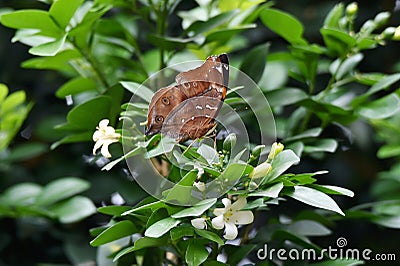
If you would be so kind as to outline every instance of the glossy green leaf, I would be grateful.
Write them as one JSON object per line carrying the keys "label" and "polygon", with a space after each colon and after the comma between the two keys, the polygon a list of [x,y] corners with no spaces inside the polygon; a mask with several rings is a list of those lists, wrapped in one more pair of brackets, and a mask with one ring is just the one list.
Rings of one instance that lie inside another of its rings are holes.
{"label": "glossy green leaf", "polygon": [[31,10],[28,9],[24,10],[20,10],[10,13],[1,15],[1,23],[5,26],[16,29],[39,29],[42,35],[54,37],[58,38],[62,36],[62,32],[53,21],[50,16],[48,12],[40,10]]}
{"label": "glossy green leaf", "polygon": [[210,231],[198,229],[195,229],[196,234],[204,238],[212,241],[217,243],[222,246],[223,244],[224,246],[224,241],[222,240],[220,236]]}
{"label": "glossy green leaf", "polygon": [[278,197],[280,192],[283,188],[284,187],[282,182],[279,182],[265,189],[258,191],[258,190],[249,194],[248,196],[267,197],[273,198],[277,198]]}
{"label": "glossy green leaf", "polygon": [[61,223],[72,223],[77,222],[86,218],[96,213],[96,208],[92,201],[88,198],[81,196],[75,196],[75,197],[61,202],[54,205],[49,210],[54,213]]}
{"label": "glossy green leaf", "polygon": [[43,143],[31,142],[29,143],[25,143],[17,146],[12,149],[7,159],[7,160],[12,161],[21,161],[33,158],[42,154],[48,151],[48,146]]}
{"label": "glossy green leaf", "polygon": [[363,55],[360,53],[353,55],[342,62],[339,67],[336,73],[336,79],[341,79],[346,76],[344,75],[350,74],[361,61],[363,59]]}
{"label": "glossy green leaf", "polygon": [[269,52],[269,44],[264,44],[254,48],[248,53],[246,55],[240,67],[241,72],[242,71],[250,77],[254,82],[258,83],[260,80],[264,71],[266,65],[268,50]]}
{"label": "glossy green leaf", "polygon": [[95,239],[90,242],[90,245],[96,247],[113,241],[124,237],[129,236],[137,232],[136,226],[130,221],[126,220],[115,223],[111,226],[98,235]]}
{"label": "glossy green leaf", "polygon": [[161,140],[157,145],[156,147],[144,154],[146,159],[155,157],[172,151],[174,147],[177,143],[175,140],[166,136],[162,136]]}
{"label": "glossy green leaf", "polygon": [[83,0],[57,0],[52,4],[50,9],[49,12],[50,16],[54,19],[57,24],[61,29],[65,30],[74,14],[83,2]]}
{"label": "glossy green leaf", "polygon": [[326,28],[322,28],[320,31],[323,37],[325,43],[329,50],[336,52],[339,55],[343,55],[347,53],[350,48],[356,45],[356,40],[346,32],[336,29]]}
{"label": "glossy green leaf", "polygon": [[85,130],[83,129],[89,130],[93,132],[98,124],[99,121],[105,118],[108,118],[111,106],[112,99],[107,96],[99,96],[75,107],[68,113],[67,118],[68,123],[67,125],[73,129],[80,129]]}
{"label": "glossy green leaf", "polygon": [[134,242],[134,245],[135,246],[126,248],[117,253],[113,260],[114,262],[116,261],[123,256],[131,252],[132,252],[150,247],[160,246],[165,244],[165,239],[157,238],[143,237],[141,238],[140,238]]}
{"label": "glossy green leaf", "polygon": [[307,130],[306,130],[299,134],[285,139],[285,141],[290,142],[297,140],[304,139],[304,138],[317,137],[321,134],[322,130],[321,128],[312,128]]}
{"label": "glossy green leaf", "polygon": [[125,206],[111,205],[113,206],[108,206],[100,207],[98,208],[98,212],[108,215],[116,216],[120,216],[127,211],[131,210],[131,207],[129,206]]}
{"label": "glossy green leaf", "polygon": [[54,56],[48,57],[34,58],[26,61],[22,63],[22,67],[26,68],[41,69],[46,69],[55,70],[67,73],[76,74],[76,70],[70,65],[70,61],[77,58],[81,57],[78,51],[70,49],[69,50],[65,50],[58,53]]}
{"label": "glossy green leaf", "polygon": [[170,231],[171,240],[176,241],[184,237],[191,236],[195,235],[194,234],[194,228],[191,226],[177,226],[179,227],[172,228]]}
{"label": "glossy green leaf", "polygon": [[82,179],[74,177],[67,177],[63,178],[57,179],[49,183],[43,188],[42,192],[36,201],[36,205],[49,205],[67,198],[84,191],[90,187],[90,183]]}
{"label": "glossy green leaf", "polygon": [[226,22],[237,14],[238,10],[236,10],[228,12],[222,13],[211,18],[210,18],[206,21],[196,21],[192,24],[186,29],[187,34],[191,37],[211,30],[217,27]]}
{"label": "glossy green leaf", "polygon": [[147,229],[144,234],[145,236],[150,237],[156,238],[160,237],[165,234],[170,230],[175,227],[180,223],[180,220],[175,219],[171,217],[169,217],[164,219],[163,219],[155,223],[148,228]]}
{"label": "glossy green leaf", "polygon": [[186,263],[190,266],[198,266],[204,262],[208,257],[208,252],[204,246],[200,243],[193,239],[194,240],[191,240],[188,246],[186,251],[185,258]]}
{"label": "glossy green leaf", "polygon": [[60,52],[64,45],[66,40],[67,35],[66,34],[61,37],[57,39],[54,41],[46,43],[33,47],[29,50],[29,53],[39,56],[53,56]]}
{"label": "glossy green leaf", "polygon": [[324,193],[320,191],[316,190],[312,188],[301,186],[294,186],[294,191],[287,195],[291,197],[306,204],[316,207],[336,212],[344,216],[344,214],[335,201],[330,197]]}
{"label": "glossy green leaf", "polygon": [[266,8],[260,12],[260,17],[262,22],[269,28],[274,32],[279,35],[287,41],[292,44],[306,44],[306,42],[303,38],[303,34],[304,30],[303,26],[300,21],[299,21],[291,15],[282,11],[270,8]]}
{"label": "glossy green leaf", "polygon": [[395,94],[391,94],[377,100],[370,102],[360,106],[356,111],[363,117],[369,119],[384,119],[392,116],[397,113],[400,109],[400,97]]}
{"label": "glossy green leaf", "polygon": [[150,102],[154,92],[142,84],[141,84],[134,82],[122,81],[120,82],[123,87],[135,95],[139,97],[147,102]]}
{"label": "glossy green leaf", "polygon": [[42,188],[40,185],[34,183],[30,183],[26,182],[27,183],[20,183],[11,187],[7,188],[2,194],[0,198],[0,202],[5,205],[13,206],[24,205],[31,205],[34,203],[37,196],[41,194]]}
{"label": "glossy green leaf", "polygon": [[375,84],[374,83],[366,93],[366,95],[370,95],[380,91],[384,89],[386,89],[393,84],[399,81],[400,79],[400,73],[395,73],[397,74],[388,75],[384,76],[378,80]]}
{"label": "glossy green leaf", "polygon": [[75,95],[83,92],[92,91],[96,91],[97,87],[96,83],[92,79],[80,77],[74,79],[72,79],[66,83],[61,86],[56,93],[57,98],[63,98],[69,95]]}
{"label": "glossy green leaf", "polygon": [[197,171],[190,171],[175,185],[173,186],[166,196],[166,200],[169,202],[175,203],[179,203],[181,205],[187,205],[192,203],[193,199],[192,200],[192,195],[193,185],[197,177]]}
{"label": "glossy green leaf", "polygon": [[324,25],[325,27],[334,28],[339,28],[339,23],[340,19],[342,16],[344,11],[344,7],[343,3],[338,3],[340,4],[336,4],[330,11],[326,17],[324,21]]}
{"label": "glossy green leaf", "polygon": [[186,45],[192,41],[192,39],[185,39],[173,37],[160,36],[158,35],[152,34],[147,37],[149,43],[150,43],[162,49],[170,51],[176,49],[183,49]]}
{"label": "glossy green leaf", "polygon": [[327,194],[345,195],[346,196],[353,197],[355,193],[348,189],[336,186],[329,185],[325,185],[311,184],[310,187],[311,187]]}
{"label": "glossy green leaf", "polygon": [[211,198],[213,199],[206,199],[201,201],[197,203],[191,207],[187,208],[172,215],[171,216],[171,217],[176,218],[188,217],[192,216],[196,217],[201,215],[212,206],[216,203],[217,199],[215,198]]}
{"label": "glossy green leaf", "polygon": [[197,153],[201,155],[204,159],[206,159],[209,165],[220,162],[219,161],[219,156],[217,151],[213,148],[205,144],[201,144],[199,148],[197,149]]}
{"label": "glossy green leaf", "polygon": [[269,173],[261,182],[261,184],[264,184],[272,181],[278,177],[290,167],[294,164],[297,164],[300,160],[295,153],[291,150],[285,150],[281,152],[274,158],[274,159],[271,164],[272,169]]}
{"label": "glossy green leaf", "polygon": [[272,90],[274,91],[269,91],[266,93],[266,97],[270,105],[273,107],[285,106],[293,104],[307,98],[308,97],[307,93],[300,89],[294,88],[281,88],[283,89]]}
{"label": "glossy green leaf", "polygon": [[10,112],[14,112],[17,107],[25,102],[26,98],[26,95],[24,91],[17,91],[8,95],[2,103],[0,107],[0,113],[3,117],[5,115],[3,114]]}
{"label": "glossy green leaf", "polygon": [[304,152],[308,153],[321,152],[328,152],[332,153],[335,152],[338,146],[338,144],[336,140],[334,139],[319,139],[310,144],[305,145],[304,150]]}

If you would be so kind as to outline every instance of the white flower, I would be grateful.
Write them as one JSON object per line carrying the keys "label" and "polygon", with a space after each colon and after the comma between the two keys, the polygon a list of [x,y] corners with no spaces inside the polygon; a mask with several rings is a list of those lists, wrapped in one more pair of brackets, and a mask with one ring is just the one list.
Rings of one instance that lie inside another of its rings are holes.
{"label": "white flower", "polygon": [[206,188],[205,183],[200,181],[196,182],[194,182],[193,186],[197,188],[200,192],[204,192]]}
{"label": "white flower", "polygon": [[191,222],[192,226],[198,229],[206,229],[207,227],[206,220],[208,219],[204,218],[194,218],[196,219],[192,219]]}
{"label": "white flower", "polygon": [[224,239],[232,240],[236,238],[238,234],[238,230],[236,226],[237,225],[249,224],[253,222],[254,216],[251,211],[239,211],[247,204],[247,200],[244,198],[240,198],[235,202],[231,205],[231,200],[225,198],[221,200],[225,207],[223,208],[216,208],[213,213],[218,217],[212,218],[212,226],[216,229],[223,229],[225,226],[225,230]]}
{"label": "white flower", "polygon": [[108,150],[108,146],[114,142],[118,142],[121,136],[119,133],[115,133],[115,129],[113,127],[109,126],[108,127],[109,121],[108,119],[104,119],[99,122],[99,126],[96,127],[97,130],[94,132],[93,137],[93,141],[95,141],[96,142],[93,149],[93,154],[95,155],[97,150],[101,147],[101,153],[104,157],[108,158],[112,157]]}

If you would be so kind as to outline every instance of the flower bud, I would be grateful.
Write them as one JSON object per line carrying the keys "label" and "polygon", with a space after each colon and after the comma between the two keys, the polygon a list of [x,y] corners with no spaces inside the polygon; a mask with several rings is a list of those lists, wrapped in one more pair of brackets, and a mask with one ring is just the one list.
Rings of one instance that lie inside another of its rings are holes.
{"label": "flower bud", "polygon": [[265,145],[257,145],[256,148],[255,146],[251,152],[252,156],[256,158],[257,157],[261,154],[262,151],[265,147]]}
{"label": "flower bud", "polygon": [[262,163],[253,169],[249,176],[251,179],[255,179],[263,177],[267,175],[271,170],[271,164],[270,164],[266,162]]}
{"label": "flower bud", "polygon": [[398,26],[395,31],[393,36],[393,40],[399,41],[400,39],[400,26]]}
{"label": "flower bud", "polygon": [[272,160],[284,149],[284,145],[280,143],[275,142],[271,147],[271,148],[270,152],[268,156],[268,160]]}
{"label": "flower bud", "polygon": [[378,13],[374,19],[374,21],[378,28],[379,27],[383,25],[386,24],[386,23],[390,17],[390,12],[380,12],[382,13]]}
{"label": "flower bud", "polygon": [[349,4],[346,8],[346,15],[349,16],[354,16],[358,11],[358,6],[357,2],[353,2]]}
{"label": "flower bud", "polygon": [[367,20],[362,26],[360,30],[360,32],[372,32],[376,27],[376,23],[372,20]]}
{"label": "flower bud", "polygon": [[393,38],[396,31],[396,28],[394,27],[389,27],[385,29],[382,33],[382,35],[384,39]]}
{"label": "flower bud", "polygon": [[225,139],[223,143],[223,149],[226,151],[230,151],[236,144],[237,138],[235,133],[230,133]]}

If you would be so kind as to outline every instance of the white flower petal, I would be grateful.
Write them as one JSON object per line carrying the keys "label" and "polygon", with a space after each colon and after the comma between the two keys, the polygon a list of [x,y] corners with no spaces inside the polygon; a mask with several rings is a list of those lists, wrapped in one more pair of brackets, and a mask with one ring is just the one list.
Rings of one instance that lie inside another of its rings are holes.
{"label": "white flower petal", "polygon": [[103,145],[103,141],[102,140],[98,140],[95,144],[92,153],[93,151],[93,155],[96,155],[96,151]]}
{"label": "white flower petal", "polygon": [[191,222],[192,226],[198,229],[205,229],[206,227],[206,219],[204,218],[194,218],[196,219],[192,219]]}
{"label": "white flower petal", "polygon": [[227,199],[229,198],[226,198],[222,199],[222,201],[223,205],[224,203],[225,208],[230,208],[231,206],[231,200]]}
{"label": "white flower petal", "polygon": [[227,211],[227,209],[225,208],[215,208],[213,212],[214,215],[216,216],[220,216],[224,215]]}
{"label": "white flower petal", "polygon": [[212,219],[212,225],[215,229],[219,229],[218,230],[223,228],[225,224],[223,215],[219,215],[221,216],[218,216]]}
{"label": "white flower petal", "polygon": [[225,223],[225,231],[224,238],[230,240],[232,240],[236,238],[238,234],[238,232],[237,228],[234,224],[230,223]]}
{"label": "white flower petal", "polygon": [[97,130],[98,131],[95,131],[92,137],[93,141],[98,141],[102,136],[102,135],[101,131]]}
{"label": "white flower petal", "polygon": [[243,208],[247,203],[247,202],[246,198],[243,197],[239,197],[232,205],[232,210],[239,210]]}
{"label": "white flower petal", "polygon": [[230,217],[230,221],[234,223],[239,225],[248,224],[252,223],[254,220],[254,216],[252,212],[250,211],[237,211],[239,212],[234,212],[232,216]]}
{"label": "white flower petal", "polygon": [[194,184],[193,184],[199,191],[204,192],[206,187],[204,182],[198,181],[200,182],[194,182]]}
{"label": "white flower petal", "polygon": [[111,143],[106,142],[108,143],[104,143],[101,149],[101,153],[104,157],[108,158],[112,157],[109,151],[108,150],[108,145]]}
{"label": "white flower petal", "polygon": [[109,122],[109,120],[108,119],[104,119],[100,121],[99,124],[99,128],[104,128],[108,126]]}

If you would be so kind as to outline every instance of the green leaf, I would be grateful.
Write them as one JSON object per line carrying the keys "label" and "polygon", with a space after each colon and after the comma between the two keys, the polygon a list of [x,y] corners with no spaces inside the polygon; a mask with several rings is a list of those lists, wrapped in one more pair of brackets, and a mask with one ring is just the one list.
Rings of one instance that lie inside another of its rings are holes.
{"label": "green leaf", "polygon": [[178,49],[179,50],[183,49],[186,45],[192,41],[193,40],[189,38],[185,39],[180,38],[172,37],[161,36],[153,34],[149,34],[147,38],[149,43],[153,44],[154,45],[165,50],[169,51]]}
{"label": "green leaf", "polygon": [[269,51],[270,44],[263,44],[252,49],[245,57],[240,67],[240,71],[241,70],[251,78],[254,82],[258,83],[263,75],[266,64],[268,51]]}
{"label": "green leaf", "polygon": [[24,205],[32,205],[34,202],[37,196],[41,194],[42,188],[40,185],[34,183],[30,183],[26,182],[27,183],[21,183],[8,188],[3,192],[1,197],[0,198],[0,202],[5,205],[13,206]]}
{"label": "green leaf", "polygon": [[322,224],[312,220],[301,220],[293,223],[288,226],[287,229],[291,233],[303,236],[325,236],[331,234],[331,230],[330,230],[324,226]]}
{"label": "green leaf", "polygon": [[121,81],[120,84],[126,89],[135,95],[139,97],[149,103],[154,93],[154,92],[142,84],[137,83],[135,82]]}
{"label": "green leaf", "polygon": [[97,209],[99,213],[102,213],[108,215],[116,216],[120,216],[127,211],[131,210],[131,207],[129,206],[125,206],[111,205],[113,206],[108,206],[100,207]]}
{"label": "green leaf", "polygon": [[267,189],[254,192],[250,193],[248,196],[268,197],[272,198],[276,198],[278,197],[280,192],[283,188],[284,186],[282,182],[279,182],[267,188]]}
{"label": "green leaf", "polygon": [[201,155],[208,163],[210,165],[214,164],[219,162],[219,156],[216,150],[213,148],[205,144],[201,144],[199,148],[197,149],[197,153]]}
{"label": "green leaf", "polygon": [[170,138],[167,136],[163,136],[157,146],[151,150],[145,153],[145,155],[144,155],[146,159],[152,158],[158,156],[172,151],[174,147],[177,143],[174,139]]}
{"label": "green leaf", "polygon": [[193,185],[197,177],[197,171],[193,171],[188,172],[185,176],[168,191],[166,191],[167,193],[164,200],[171,204],[178,205],[190,205],[197,201],[197,199],[193,198],[192,195],[192,190],[194,189]]}
{"label": "green leaf", "polygon": [[400,97],[393,93],[374,101],[365,104],[356,109],[358,113],[365,118],[370,119],[384,119],[392,116],[396,114],[400,109]]}
{"label": "green leaf", "polygon": [[192,226],[186,225],[188,226],[179,226],[171,229],[170,233],[171,239],[171,240],[176,241],[184,237],[191,236],[195,235],[194,234],[194,229]]}
{"label": "green leaf", "polygon": [[356,40],[351,36],[347,33],[340,30],[328,28],[322,28],[320,31],[323,37],[325,43],[329,50],[336,52],[339,55],[345,55],[351,47],[355,46],[356,44]]}
{"label": "green leaf", "polygon": [[318,139],[310,145],[307,144],[304,148],[304,152],[311,154],[311,153],[320,152],[328,152],[332,153],[335,152],[338,146],[338,144],[336,140],[334,139]]}
{"label": "green leaf", "polygon": [[171,216],[171,217],[176,218],[180,218],[194,216],[196,217],[201,215],[212,206],[216,203],[217,199],[215,198],[211,198],[213,199],[206,199],[201,201],[197,203],[193,206],[191,207],[178,212],[172,215]]}
{"label": "green leaf", "polygon": [[33,47],[29,49],[29,53],[39,56],[53,56],[60,52],[64,45],[66,40],[67,35],[66,34],[59,38],[54,41],[46,43]]}
{"label": "green leaf", "polygon": [[346,76],[344,75],[350,74],[354,69],[361,61],[363,58],[363,54],[359,53],[354,55],[353,55],[342,62],[339,67],[336,73],[336,79],[341,79]]}
{"label": "green leaf", "polygon": [[211,30],[216,28],[222,24],[226,22],[235,16],[240,11],[236,10],[234,10],[229,12],[225,12],[210,18],[206,21],[196,21],[189,26],[186,30],[186,33],[191,37]]}
{"label": "green leaf", "polygon": [[336,186],[312,184],[308,186],[315,189],[316,189],[327,194],[345,195],[346,196],[353,197],[355,193],[348,189]]}
{"label": "green leaf", "polygon": [[316,207],[336,212],[344,216],[344,214],[335,201],[330,197],[324,193],[319,191],[312,188],[301,186],[294,186],[294,191],[287,195],[291,197],[306,204]]}
{"label": "green leaf", "polygon": [[80,93],[90,91],[96,91],[97,87],[96,83],[92,79],[80,77],[77,77],[77,78],[69,80],[69,81],[61,86],[56,93],[57,98],[65,98],[66,96],[79,94]]}
{"label": "green leaf", "polygon": [[116,256],[115,256],[113,260],[114,262],[116,261],[123,256],[131,252],[132,252],[150,247],[160,246],[166,244],[165,239],[159,238],[155,238],[143,237],[136,240],[133,247],[129,247],[118,252]]}
{"label": "green leaf", "polygon": [[5,26],[16,29],[39,29],[42,35],[58,38],[62,36],[62,32],[53,21],[50,16],[48,12],[40,10],[33,10],[25,9],[2,15],[1,18],[1,23]]}
{"label": "green leaf", "polygon": [[365,264],[365,262],[361,260],[352,259],[348,258],[340,259],[339,258],[334,260],[330,260],[314,263],[313,262],[313,266],[352,266],[361,265]]}
{"label": "green leaf", "polygon": [[78,51],[69,49],[71,50],[64,50],[58,53],[54,56],[48,57],[34,58],[26,61],[22,63],[22,67],[26,68],[41,69],[47,69],[60,71],[75,75],[77,74],[76,70],[70,65],[70,61],[77,58],[81,56]]}
{"label": "green leaf", "polygon": [[96,208],[92,201],[88,198],[81,196],[76,196],[72,198],[56,204],[52,206],[49,210],[54,213],[59,219],[61,223],[72,223],[77,222],[88,217],[96,212]]}
{"label": "green leaf", "polygon": [[180,220],[177,220],[171,217],[169,217],[155,223],[148,228],[147,229],[144,234],[145,236],[150,237],[156,238],[160,237],[176,226],[180,223]]}
{"label": "green leaf", "polygon": [[398,144],[390,144],[383,146],[378,150],[377,157],[381,159],[383,159],[393,157],[400,155],[400,145]]}
{"label": "green leaf", "polygon": [[303,26],[300,21],[295,18],[289,14],[276,9],[266,8],[260,12],[260,16],[261,20],[267,27],[293,45],[294,44],[306,44],[306,42],[303,38],[303,34],[304,30]]}
{"label": "green leaf", "polygon": [[208,252],[204,246],[195,240],[193,240],[195,239],[191,240],[188,246],[186,251],[185,258],[186,263],[190,266],[198,266],[204,262],[208,257]]}
{"label": "green leaf", "polygon": [[226,263],[229,265],[239,265],[239,262],[243,260],[243,258],[246,258],[247,256],[257,245],[253,244],[248,244],[250,245],[242,245],[238,246],[230,245],[225,245],[224,248],[225,252],[229,255],[228,259]]}
{"label": "green leaf", "polygon": [[90,187],[90,183],[84,180],[74,177],[66,177],[59,179],[55,180],[47,184],[43,189],[41,195],[37,198],[36,203],[38,205],[49,205],[67,198],[86,190]]}
{"label": "green leaf", "polygon": [[387,75],[379,79],[376,83],[372,85],[368,91],[367,90],[366,95],[370,95],[387,88],[393,84],[400,80],[400,73],[395,73],[397,74]]}
{"label": "green leaf", "polygon": [[80,6],[83,2],[83,0],[57,0],[52,4],[50,9],[49,12],[50,15],[61,29],[65,30],[76,11]]}
{"label": "green leaf", "polygon": [[272,169],[268,175],[262,180],[260,184],[264,184],[270,182],[271,182],[278,177],[290,167],[294,164],[297,164],[300,160],[295,153],[291,150],[285,150],[281,152],[274,158],[274,159],[271,164],[271,169]]}
{"label": "green leaf", "polygon": [[342,16],[344,11],[344,7],[343,3],[338,3],[340,4],[336,4],[330,11],[326,17],[324,21],[324,26],[330,28],[339,28],[339,23],[340,19]]}
{"label": "green leaf", "polygon": [[285,142],[291,142],[297,140],[303,139],[306,138],[317,137],[321,134],[322,130],[321,128],[314,128],[306,130],[299,134],[285,139]]}
{"label": "green leaf", "polygon": [[43,154],[48,151],[48,147],[47,144],[41,143],[32,142],[28,142],[17,146],[12,149],[7,159],[9,161],[15,162],[17,161],[21,161],[33,158],[42,154]]}
{"label": "green leaf", "polygon": [[295,88],[281,88],[283,89],[279,89],[271,91],[266,92],[266,97],[269,103],[272,107],[277,107],[290,105],[298,102],[307,98],[309,96],[303,90]]}
{"label": "green leaf", "polygon": [[195,232],[200,236],[204,238],[212,241],[217,243],[222,246],[223,244],[224,246],[224,241],[222,240],[220,236],[212,232],[206,230],[196,229],[195,228]]}
{"label": "green leaf", "polygon": [[96,247],[113,241],[124,237],[129,236],[137,232],[136,226],[130,221],[126,220],[115,223],[111,226],[98,235],[95,239],[90,242],[90,245]]}
{"label": "green leaf", "polygon": [[17,107],[24,103],[26,99],[26,95],[24,91],[17,91],[8,95],[0,106],[0,113],[3,117],[5,113],[11,112],[15,112]]}
{"label": "green leaf", "polygon": [[112,100],[109,96],[98,96],[79,105],[75,107],[68,113],[67,118],[68,124],[66,125],[68,129],[85,130],[89,130],[93,133],[99,121],[105,118],[109,118]]}

